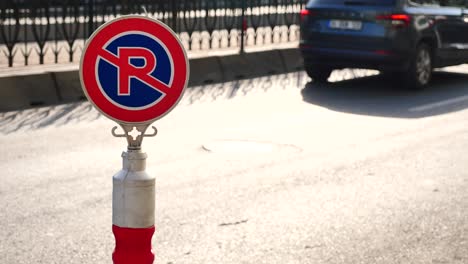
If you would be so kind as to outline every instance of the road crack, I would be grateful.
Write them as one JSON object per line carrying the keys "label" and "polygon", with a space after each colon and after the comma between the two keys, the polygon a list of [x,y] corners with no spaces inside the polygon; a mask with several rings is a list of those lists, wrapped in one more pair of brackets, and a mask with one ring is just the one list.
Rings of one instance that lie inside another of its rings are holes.
{"label": "road crack", "polygon": [[238,222],[222,223],[218,225],[221,227],[228,226],[237,225],[245,223],[249,222],[248,221],[248,219],[244,219],[246,220],[236,221]]}

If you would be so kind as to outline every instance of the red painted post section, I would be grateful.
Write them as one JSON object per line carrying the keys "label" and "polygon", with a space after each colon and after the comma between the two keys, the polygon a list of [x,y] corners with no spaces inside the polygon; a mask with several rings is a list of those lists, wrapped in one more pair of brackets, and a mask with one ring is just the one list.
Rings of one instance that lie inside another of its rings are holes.
{"label": "red painted post section", "polygon": [[155,258],[155,256],[152,250],[151,240],[153,235],[155,231],[155,227],[147,228],[140,228],[136,229],[130,228],[124,228],[114,225],[112,227],[116,242],[116,246],[112,256],[113,262],[115,264],[152,264]]}

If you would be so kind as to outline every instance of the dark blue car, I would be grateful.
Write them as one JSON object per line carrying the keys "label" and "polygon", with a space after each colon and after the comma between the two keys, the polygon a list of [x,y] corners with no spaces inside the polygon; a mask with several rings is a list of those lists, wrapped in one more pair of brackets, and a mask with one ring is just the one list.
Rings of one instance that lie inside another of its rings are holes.
{"label": "dark blue car", "polygon": [[326,81],[332,70],[343,68],[361,68],[376,69],[386,74],[400,77],[412,88],[422,88],[430,82],[433,68],[455,65],[468,62],[468,0],[310,0],[305,9],[301,11],[301,34],[300,47],[304,60],[305,68],[309,76],[316,81]]}

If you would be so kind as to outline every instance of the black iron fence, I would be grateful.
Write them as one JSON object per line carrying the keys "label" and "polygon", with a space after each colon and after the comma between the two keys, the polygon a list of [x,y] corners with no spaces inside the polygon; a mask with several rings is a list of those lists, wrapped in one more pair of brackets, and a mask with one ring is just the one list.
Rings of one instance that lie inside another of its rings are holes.
{"label": "black iron fence", "polygon": [[298,40],[299,11],[305,6],[305,0],[0,0],[0,67],[10,67],[21,65],[73,62],[78,60],[87,37],[99,26],[110,19],[126,14],[141,14],[156,18],[169,25],[178,35],[189,52],[205,51],[223,49],[234,49],[242,51],[248,46],[272,45]]}

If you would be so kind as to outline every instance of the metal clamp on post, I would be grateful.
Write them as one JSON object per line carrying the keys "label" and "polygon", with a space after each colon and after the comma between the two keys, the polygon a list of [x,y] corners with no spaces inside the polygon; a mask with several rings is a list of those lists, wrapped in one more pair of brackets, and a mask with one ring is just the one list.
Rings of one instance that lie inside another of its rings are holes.
{"label": "metal clamp on post", "polygon": [[124,134],[117,134],[116,131],[118,128],[116,125],[112,130],[112,135],[115,137],[123,137],[127,138],[128,146],[128,150],[141,150],[142,142],[144,137],[156,137],[158,130],[153,126],[152,125],[153,133],[149,134],[146,133],[147,129],[149,128],[150,124],[138,125],[137,126],[125,124],[120,123],[119,125],[121,126],[124,131]]}

